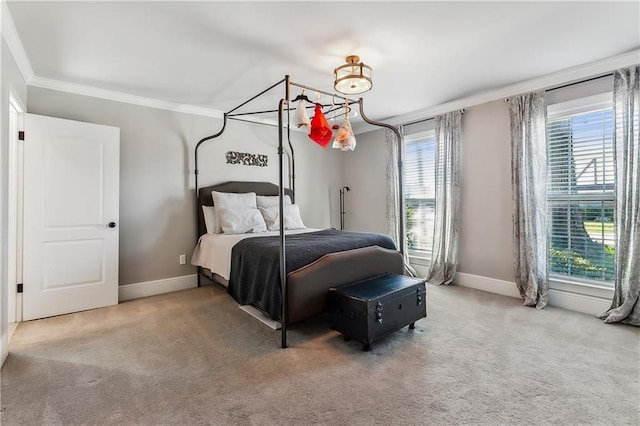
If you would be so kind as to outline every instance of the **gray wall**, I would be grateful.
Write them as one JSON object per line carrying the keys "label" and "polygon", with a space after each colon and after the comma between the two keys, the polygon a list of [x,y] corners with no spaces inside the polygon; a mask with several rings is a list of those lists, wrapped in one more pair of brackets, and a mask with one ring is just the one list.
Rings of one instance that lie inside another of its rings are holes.
{"label": "gray wall", "polygon": [[460,272],[509,281],[513,281],[512,203],[510,160],[510,127],[508,105],[500,100],[468,108],[463,116],[461,163],[461,216],[459,266]]}
{"label": "gray wall", "polygon": [[[499,101],[468,108],[463,116],[461,164],[461,230],[459,271],[499,279],[513,281],[513,255],[511,236],[511,198],[510,175],[509,119],[507,103]],[[349,229],[373,232],[385,232],[387,228],[385,214],[386,161],[385,134],[384,129],[357,135],[358,144],[356,150],[343,157],[342,164],[345,184],[350,186],[353,191],[347,195],[346,207],[349,213],[346,223]],[[407,134],[423,131],[433,127],[433,122],[405,129]]]}
{"label": "gray wall", "polygon": [[[123,285],[193,274],[195,267],[178,265],[178,256],[185,253],[189,262],[196,242],[193,164],[193,149],[198,140],[219,130],[223,120],[133,105],[29,86],[27,110],[32,113],[118,127],[121,131],[120,154],[120,260],[119,284]],[[266,181],[278,183],[277,131],[275,127],[230,121],[224,134],[218,139],[203,144],[199,152],[199,185],[203,186],[231,180]],[[292,140],[296,153],[296,203],[300,204],[303,220],[308,227],[326,227],[339,225],[338,192],[342,179],[338,150],[324,150],[302,133],[292,131]],[[268,168],[226,164],[225,152],[229,150],[269,155]]]}
{"label": "gray wall", "polygon": [[386,221],[386,164],[385,131],[381,129],[356,136],[357,144],[355,151],[343,152],[341,156],[343,171],[344,185],[348,186],[351,191],[345,194],[345,229],[354,231],[386,233],[388,228]]}

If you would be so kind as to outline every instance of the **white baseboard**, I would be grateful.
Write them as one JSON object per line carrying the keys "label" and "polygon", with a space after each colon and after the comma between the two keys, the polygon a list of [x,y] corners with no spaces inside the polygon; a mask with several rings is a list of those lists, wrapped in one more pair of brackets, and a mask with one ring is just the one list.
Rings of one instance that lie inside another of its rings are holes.
{"label": "white baseboard", "polygon": [[175,291],[183,290],[197,287],[197,275],[195,274],[184,276],[124,285],[119,286],[119,302],[167,293]]}
{"label": "white baseboard", "polygon": [[8,337],[6,333],[5,333],[0,336],[0,369],[8,356]]}
{"label": "white baseboard", "polygon": [[597,316],[607,311],[611,304],[612,300],[581,294],[554,289],[550,289],[549,293],[548,302],[549,305],[566,309],[594,316]]}
{"label": "white baseboard", "polygon": [[487,277],[464,273],[456,272],[453,283],[460,286],[502,295],[517,298],[521,298],[518,290],[514,282],[506,281]]}
{"label": "white baseboard", "polygon": [[8,323],[8,341],[10,342],[12,337],[16,330],[19,323],[17,322],[11,322],[13,323]]}
{"label": "white baseboard", "polygon": [[[554,289],[550,289],[548,301],[548,305],[586,314],[596,316],[601,314],[609,308],[611,303],[610,299]],[[454,284],[465,287],[502,295],[522,299],[514,282],[511,282],[497,279],[457,272],[454,279]]]}

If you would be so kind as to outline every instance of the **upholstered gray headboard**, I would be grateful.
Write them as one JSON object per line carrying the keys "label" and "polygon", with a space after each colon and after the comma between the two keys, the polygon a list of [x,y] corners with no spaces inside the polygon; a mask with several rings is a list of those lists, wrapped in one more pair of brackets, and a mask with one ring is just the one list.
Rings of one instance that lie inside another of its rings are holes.
{"label": "upholstered gray headboard", "polygon": [[[198,194],[198,237],[206,232],[203,213],[202,206],[213,206],[212,191],[232,193],[245,193],[254,192],[258,195],[269,196],[275,196],[279,195],[279,189],[277,185],[267,182],[228,181],[223,183],[204,187],[199,189]],[[289,189],[285,188],[285,194],[289,195],[293,200],[293,191]]]}

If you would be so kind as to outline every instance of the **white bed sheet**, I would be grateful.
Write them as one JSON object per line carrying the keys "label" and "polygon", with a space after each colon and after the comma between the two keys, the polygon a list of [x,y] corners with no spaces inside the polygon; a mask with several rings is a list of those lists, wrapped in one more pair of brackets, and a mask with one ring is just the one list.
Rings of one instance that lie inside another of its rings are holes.
{"label": "white bed sheet", "polygon": [[[231,265],[231,252],[234,245],[243,239],[270,236],[278,236],[280,231],[270,231],[266,232],[242,234],[203,234],[200,238],[194,250],[191,261],[192,265],[206,268],[219,275],[228,281],[229,280]],[[305,229],[289,230],[285,231],[285,235],[288,235],[313,232],[321,230],[316,228],[303,228]]]}

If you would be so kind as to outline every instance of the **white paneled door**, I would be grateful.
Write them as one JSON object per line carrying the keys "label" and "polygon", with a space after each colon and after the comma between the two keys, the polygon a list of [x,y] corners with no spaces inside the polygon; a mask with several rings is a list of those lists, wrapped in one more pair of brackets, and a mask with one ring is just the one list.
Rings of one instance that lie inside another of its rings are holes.
{"label": "white paneled door", "polygon": [[119,128],[110,127],[30,114],[26,114],[24,150],[24,203],[23,320],[30,320],[117,304],[118,294]]}

